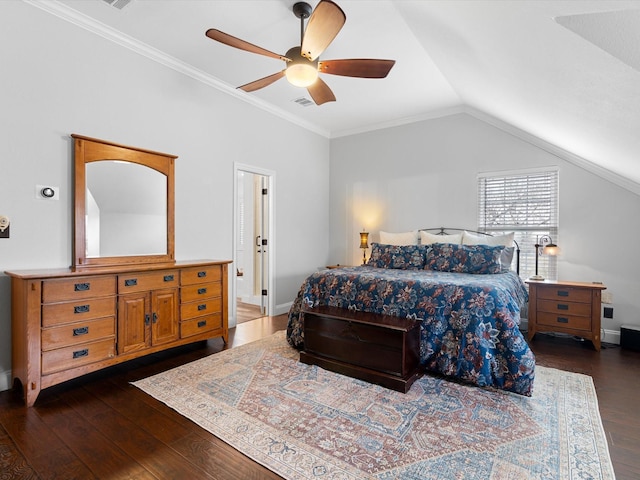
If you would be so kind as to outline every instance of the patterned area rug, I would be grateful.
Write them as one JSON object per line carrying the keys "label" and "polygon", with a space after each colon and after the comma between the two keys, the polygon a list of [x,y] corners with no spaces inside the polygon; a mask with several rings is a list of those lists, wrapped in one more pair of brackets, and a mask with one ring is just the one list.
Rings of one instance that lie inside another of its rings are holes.
{"label": "patterned area rug", "polygon": [[407,395],[300,363],[299,352],[288,345],[283,331],[259,341],[228,350],[134,383],[138,387],[286,479],[495,479],[615,479],[599,413],[594,386],[591,377],[538,366],[533,397],[468,386],[428,376],[416,381]]}

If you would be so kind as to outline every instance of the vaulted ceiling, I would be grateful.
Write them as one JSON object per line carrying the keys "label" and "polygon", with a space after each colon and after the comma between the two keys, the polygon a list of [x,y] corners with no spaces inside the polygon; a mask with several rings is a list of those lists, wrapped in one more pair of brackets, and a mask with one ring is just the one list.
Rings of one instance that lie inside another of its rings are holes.
{"label": "vaulted ceiling", "polygon": [[344,27],[322,55],[321,59],[356,58],[395,59],[396,63],[386,79],[361,79],[322,74],[338,100],[319,106],[302,106],[299,99],[310,98],[306,89],[292,86],[284,79],[250,94],[234,88],[284,69],[284,62],[230,47],[206,38],[205,30],[215,28],[281,55],[300,42],[300,22],[292,13],[293,0],[65,0],[51,2],[25,0],[33,4],[245,100],[331,138],[419,120],[462,110],[486,117],[537,139],[591,167],[640,195],[640,1],[450,0],[336,0],[347,16]]}

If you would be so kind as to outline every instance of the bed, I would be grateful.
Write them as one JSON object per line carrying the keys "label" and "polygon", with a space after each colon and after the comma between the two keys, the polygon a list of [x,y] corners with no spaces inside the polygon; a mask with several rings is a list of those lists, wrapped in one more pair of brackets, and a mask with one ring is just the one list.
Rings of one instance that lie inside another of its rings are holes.
{"label": "bed", "polygon": [[371,257],[366,265],[321,270],[309,276],[303,283],[289,312],[287,338],[290,344],[299,349],[304,349],[304,309],[325,306],[412,319],[420,324],[419,356],[421,365],[426,371],[454,378],[474,385],[492,387],[528,396],[532,393],[535,374],[535,358],[519,328],[521,310],[529,298],[523,282],[507,262],[514,252],[504,245],[497,245],[491,239],[479,240],[475,236],[473,244],[463,244],[463,239],[456,236],[441,236],[430,243],[402,245],[372,244]]}

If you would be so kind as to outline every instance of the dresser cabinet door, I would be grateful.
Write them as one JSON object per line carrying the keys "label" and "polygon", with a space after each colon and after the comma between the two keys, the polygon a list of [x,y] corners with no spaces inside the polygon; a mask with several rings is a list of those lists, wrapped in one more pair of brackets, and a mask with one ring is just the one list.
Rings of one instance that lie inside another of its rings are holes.
{"label": "dresser cabinet door", "polygon": [[159,345],[175,341],[179,338],[178,313],[178,293],[177,289],[169,289],[165,290],[152,292],[152,345]]}
{"label": "dresser cabinet door", "polygon": [[143,350],[151,345],[151,320],[150,293],[144,291],[143,293],[120,296],[118,302],[118,354],[123,354]]}

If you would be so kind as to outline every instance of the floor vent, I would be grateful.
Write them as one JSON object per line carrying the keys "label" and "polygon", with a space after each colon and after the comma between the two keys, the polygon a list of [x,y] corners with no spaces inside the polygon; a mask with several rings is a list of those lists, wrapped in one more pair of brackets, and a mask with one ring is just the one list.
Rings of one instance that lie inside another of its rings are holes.
{"label": "floor vent", "polygon": [[121,10],[132,2],[132,0],[102,0],[106,3],[116,8]]}
{"label": "floor vent", "polygon": [[306,107],[314,104],[312,101],[305,97],[301,97],[292,101],[304,107]]}

